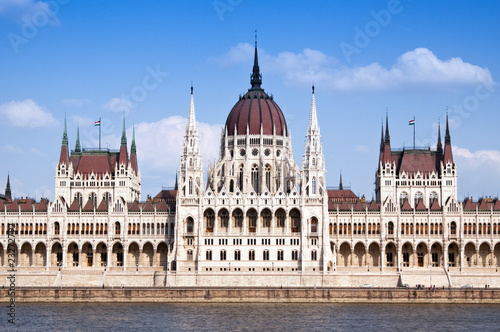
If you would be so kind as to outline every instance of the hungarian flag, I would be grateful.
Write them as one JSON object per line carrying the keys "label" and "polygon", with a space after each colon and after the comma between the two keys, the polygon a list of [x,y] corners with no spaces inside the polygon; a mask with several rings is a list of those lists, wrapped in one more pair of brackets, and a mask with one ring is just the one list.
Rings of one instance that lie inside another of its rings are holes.
{"label": "hungarian flag", "polygon": [[96,121],[94,125],[96,126],[100,126],[100,120],[98,121]]}
{"label": "hungarian flag", "polygon": [[409,125],[415,125],[415,119],[409,121]]}

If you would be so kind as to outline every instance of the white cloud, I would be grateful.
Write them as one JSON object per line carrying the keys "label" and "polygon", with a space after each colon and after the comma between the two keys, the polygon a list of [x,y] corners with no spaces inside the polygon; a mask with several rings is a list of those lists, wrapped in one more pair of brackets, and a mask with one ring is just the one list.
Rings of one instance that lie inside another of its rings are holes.
{"label": "white cloud", "polygon": [[72,115],[70,119],[74,124],[78,124],[80,128],[94,126],[95,120],[91,118],[87,117],[83,117],[78,115]]}
{"label": "white cloud", "polygon": [[0,15],[15,21],[24,23],[27,21],[31,23],[37,23],[37,25],[45,24],[58,25],[59,21],[56,16],[59,10],[60,5],[58,1],[54,2],[27,0],[0,0]]}
{"label": "white cloud", "polygon": [[50,112],[46,111],[45,108],[38,105],[31,99],[27,99],[23,101],[13,101],[0,105],[0,115],[4,118],[2,122],[15,127],[27,127],[31,128],[52,126],[58,124]]}
{"label": "white cloud", "polygon": [[[150,168],[175,170],[179,167],[187,119],[180,116],[173,116],[154,122],[143,122],[136,125],[135,130],[139,167],[146,165]],[[222,125],[197,122],[201,152],[203,159],[204,168],[207,169],[208,162],[218,158],[219,146],[213,142],[219,142]],[[129,129],[128,137],[131,138],[131,133]]]}
{"label": "white cloud", "polygon": [[500,170],[500,150],[480,150],[473,152],[465,148],[461,148],[454,145],[453,150],[454,156],[460,158],[464,159],[469,165],[476,166],[484,165],[486,163],[496,166]]}
{"label": "white cloud", "polygon": [[105,104],[101,105],[103,109],[108,110],[115,112],[127,112],[131,110],[132,109],[132,105],[130,101],[123,98],[120,98],[116,97],[111,99],[107,102]]}
{"label": "white cloud", "polygon": [[68,106],[80,107],[86,105],[91,104],[91,100],[89,99],[64,99],[63,101],[62,99],[62,104]]}
{"label": "white cloud", "polygon": [[[383,89],[393,89],[405,85],[419,85],[460,84],[464,85],[481,83],[487,85],[495,85],[489,70],[466,62],[457,57],[446,60],[438,59],[434,53],[426,48],[417,48],[402,54],[390,68],[386,68],[377,63],[359,67],[351,67],[340,65],[337,59],[317,50],[307,49],[300,53],[282,52],[275,56],[267,54],[264,50],[259,50],[259,62],[264,72],[272,72],[283,75],[285,82],[289,84],[305,84],[310,85],[312,82],[338,90]],[[233,47],[226,54],[210,60],[222,65],[228,66],[240,63],[248,63],[253,56],[253,47],[247,43],[240,43]]]}

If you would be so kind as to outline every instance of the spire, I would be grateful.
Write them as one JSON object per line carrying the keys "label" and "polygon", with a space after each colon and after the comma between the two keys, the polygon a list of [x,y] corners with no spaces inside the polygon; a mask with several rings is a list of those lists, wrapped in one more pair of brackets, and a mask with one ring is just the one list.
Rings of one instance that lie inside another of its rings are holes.
{"label": "spire", "polygon": [[440,124],[440,120],[438,123],[438,137],[437,148],[437,152],[443,153],[442,152],[443,149],[441,139]]}
{"label": "spire", "polygon": [[136,152],[135,135],[135,124],[133,127],[132,139],[131,148],[131,154],[135,154]]}
{"label": "spire", "polygon": [[444,157],[444,162],[445,164],[449,163],[453,164],[453,159],[451,143],[451,139],[450,135],[449,130],[448,113],[446,116],[446,131],[445,138]]}
{"label": "spire", "polygon": [[194,104],[193,89],[193,85],[191,83],[191,87],[190,106],[188,118],[188,123],[187,127],[191,129],[196,129],[195,109]]}
{"label": "spire", "polygon": [[75,152],[81,152],[81,149],[79,135],[79,125],[78,123],[77,128],[76,142],[75,147]]}
{"label": "spire", "polygon": [[9,201],[12,197],[11,189],[10,184],[10,174],[8,174],[6,187],[5,192],[5,198],[9,199]]}
{"label": "spire", "polygon": [[175,185],[174,190],[178,190],[178,181],[177,170],[176,172]]}
{"label": "spire", "polygon": [[121,144],[122,146],[126,146],[127,144],[126,132],[125,125],[125,114],[123,117],[123,126],[121,140]]}
{"label": "spire", "polygon": [[313,84],[312,89],[311,109],[310,111],[309,124],[308,130],[315,130],[320,128],[318,128],[317,113],[315,99],[314,90],[315,88]]}
{"label": "spire", "polygon": [[447,145],[451,144],[451,139],[449,131],[448,114],[447,112],[446,117],[446,126],[445,141],[445,145]]}
{"label": "spire", "polygon": [[257,40],[257,30],[255,30],[255,47],[254,60],[253,71],[251,76],[251,80],[252,90],[261,90],[262,78],[262,74],[261,76],[260,71],[258,63]]}
{"label": "spire", "polygon": [[342,171],[340,171],[340,177],[339,186],[339,190],[343,190],[342,175]]}
{"label": "spire", "polygon": [[390,144],[389,126],[388,123],[388,112],[386,109],[386,123],[385,140],[385,144]]}
{"label": "spire", "polygon": [[66,117],[65,115],[64,124],[64,129],[62,141],[62,146],[68,146],[68,141],[67,130]]}

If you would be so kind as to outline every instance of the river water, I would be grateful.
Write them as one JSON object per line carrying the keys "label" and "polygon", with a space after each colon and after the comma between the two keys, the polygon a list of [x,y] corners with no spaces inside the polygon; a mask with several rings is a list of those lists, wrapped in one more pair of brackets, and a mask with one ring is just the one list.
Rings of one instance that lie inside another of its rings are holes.
{"label": "river water", "polygon": [[58,304],[36,303],[18,303],[16,309],[16,327],[7,322],[6,315],[2,315],[0,330],[45,331],[224,331],[473,331],[500,331],[500,305],[424,304],[268,304],[228,303],[224,304],[204,303],[189,304],[149,303],[77,303]]}

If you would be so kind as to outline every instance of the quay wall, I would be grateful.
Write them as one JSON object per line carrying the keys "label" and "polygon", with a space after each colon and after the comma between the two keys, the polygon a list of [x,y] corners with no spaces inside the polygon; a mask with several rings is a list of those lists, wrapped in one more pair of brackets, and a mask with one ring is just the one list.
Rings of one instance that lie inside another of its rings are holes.
{"label": "quay wall", "polygon": [[[500,289],[446,289],[424,290],[397,288],[348,289],[338,288],[201,288],[173,288],[169,287],[153,288],[62,288],[22,288],[16,289],[15,302],[145,302],[198,303],[202,302],[225,303],[245,302],[308,303],[434,303],[500,304]],[[0,289],[0,296],[1,302],[6,303],[10,300],[7,289]]]}

